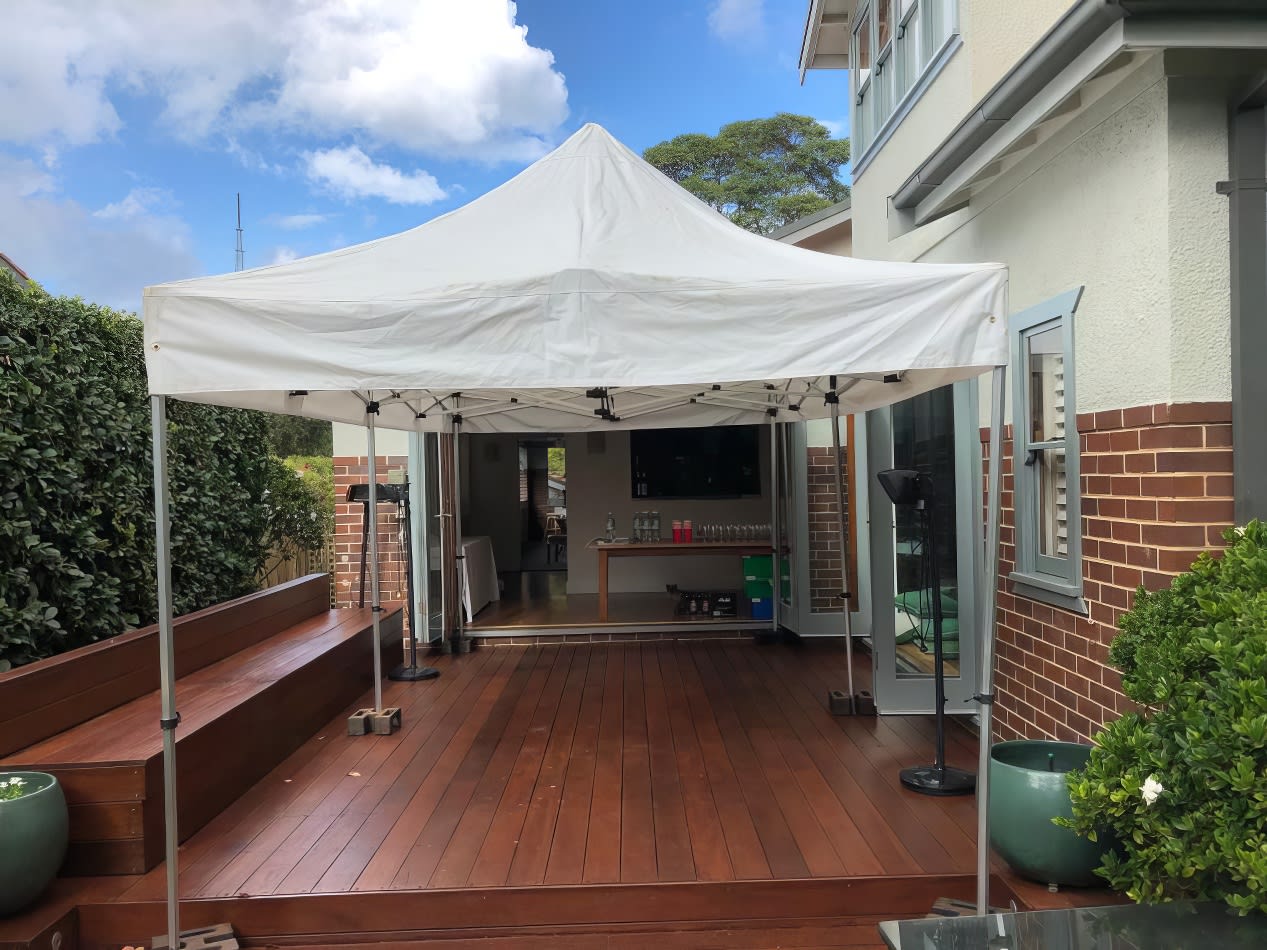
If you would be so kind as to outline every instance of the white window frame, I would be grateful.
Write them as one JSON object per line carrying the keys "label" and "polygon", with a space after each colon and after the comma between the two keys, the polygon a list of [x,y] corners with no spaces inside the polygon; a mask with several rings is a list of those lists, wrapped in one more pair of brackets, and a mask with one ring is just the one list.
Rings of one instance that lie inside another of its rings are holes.
{"label": "white window frame", "polygon": [[[859,4],[855,14],[850,46],[851,133],[854,147],[853,174],[856,179],[888,139],[962,42],[959,32],[958,0],[912,0],[910,8],[901,14],[902,0],[865,0]],[[934,50],[928,50],[928,37],[923,34],[929,18],[922,14],[935,5],[940,6],[947,33]],[[890,9],[890,38],[884,49],[880,49],[876,11],[882,4]],[[859,36],[863,28],[867,29],[870,60],[867,79],[861,80],[859,67]],[[909,88],[903,88],[899,78],[906,75],[906,64],[902,59],[912,51],[925,62],[914,71]],[[899,41],[914,17],[919,17],[921,34],[917,43],[902,45]]]}
{"label": "white window frame", "polygon": [[[1076,390],[1074,317],[1084,288],[1079,287],[1014,315],[1009,321],[1013,378],[1013,467],[1015,522],[1015,570],[1010,574],[1016,593],[1045,603],[1087,614],[1087,608],[1083,600],[1082,529],[1080,481],[1080,440],[1076,424]],[[1026,342],[1036,334],[1059,328],[1062,335],[1065,428],[1063,438],[1034,443],[1030,438],[1031,395]],[[1064,558],[1041,554],[1039,512],[1040,468],[1028,462],[1043,452],[1053,450],[1065,452],[1067,553]]]}

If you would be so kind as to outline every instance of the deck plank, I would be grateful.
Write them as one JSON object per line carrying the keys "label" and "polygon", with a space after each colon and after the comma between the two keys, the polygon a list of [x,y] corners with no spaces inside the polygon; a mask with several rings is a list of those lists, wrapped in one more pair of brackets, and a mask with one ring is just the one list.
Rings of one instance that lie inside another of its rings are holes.
{"label": "deck plank", "polygon": [[607,660],[602,690],[602,703],[582,879],[584,883],[611,883],[620,880],[621,814],[621,792],[623,749],[624,669],[628,652],[626,645],[606,648]]}
{"label": "deck plank", "polygon": [[646,722],[650,772],[656,865],[656,881],[688,881],[697,879],[685,806],[669,716],[667,695],[661,670],[658,644],[647,644],[642,649],[642,672],[645,696]]}
{"label": "deck plank", "polygon": [[509,868],[498,883],[522,886],[544,883],[549,858],[559,816],[568,768],[578,730],[578,721],[589,671],[594,652],[590,650],[575,650],[555,720],[551,726],[537,777],[519,829],[515,830],[516,838]]}
{"label": "deck plank", "polygon": [[642,645],[632,643],[624,648],[627,652],[623,689],[623,729],[621,805],[620,880],[624,883],[638,883],[655,881],[657,875],[650,759],[647,729],[646,697],[642,666]]}
{"label": "deck plank", "polygon": [[689,651],[710,703],[726,749],[741,787],[773,876],[777,878],[810,877],[809,867],[766,776],[748,733],[729,695],[730,686],[723,678],[706,646],[700,646]]}
{"label": "deck plank", "polygon": [[463,886],[497,886],[505,884],[519,843],[527,811],[543,767],[544,761],[577,651],[566,647],[560,647],[545,687],[491,818],[487,832]]}
{"label": "deck plank", "polygon": [[585,680],[576,730],[568,760],[546,865],[543,884],[580,884],[584,876],[592,797],[594,790],[596,758],[603,704],[604,686],[611,651],[589,649],[590,660]]}

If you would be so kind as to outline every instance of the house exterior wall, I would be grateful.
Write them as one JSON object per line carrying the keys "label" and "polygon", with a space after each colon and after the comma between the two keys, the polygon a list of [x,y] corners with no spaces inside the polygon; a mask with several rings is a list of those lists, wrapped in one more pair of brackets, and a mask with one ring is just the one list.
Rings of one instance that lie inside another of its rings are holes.
{"label": "house exterior wall", "polygon": [[[1221,533],[1233,519],[1228,208],[1213,186],[1228,174],[1227,86],[1159,52],[1128,73],[1118,86],[1046,140],[958,211],[905,232],[888,207],[889,198],[1035,40],[1070,6],[1062,1],[1010,4],[1002,0],[974,0],[960,4],[964,44],[853,184],[854,242],[858,257],[934,262],[1001,261],[1010,267],[1010,310],[1015,313],[1081,284],[1086,288],[1074,322],[1077,426],[1081,442],[1083,584],[1088,616],[1021,597],[1008,579],[1016,555],[1010,437],[1005,445],[1003,537],[998,610],[998,736],[1084,740],[1127,707],[1116,673],[1106,666],[1108,646],[1139,585],[1155,590],[1188,567],[1199,551],[1222,544]],[[980,389],[981,424],[989,419],[988,381]]]}

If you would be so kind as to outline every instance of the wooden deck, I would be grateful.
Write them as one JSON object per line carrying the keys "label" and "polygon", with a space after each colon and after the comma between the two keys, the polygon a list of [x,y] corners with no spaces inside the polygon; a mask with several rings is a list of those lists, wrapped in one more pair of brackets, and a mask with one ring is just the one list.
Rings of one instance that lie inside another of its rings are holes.
{"label": "wooden deck", "polygon": [[[761,646],[745,641],[664,642],[492,647],[437,662],[445,675],[429,683],[388,685],[384,702],[405,708],[404,730],[391,737],[347,737],[338,718],[182,847],[182,895],[189,897],[574,884],[764,880],[822,877],[971,873],[974,865],[974,799],[931,799],[901,789],[898,769],[931,758],[931,724],[921,719],[832,718],[825,710],[826,691],[843,680],[838,651],[819,647]],[[163,895],[162,868],[136,880],[119,899],[150,900]],[[948,753],[952,763],[972,767],[971,738],[952,732]]]}

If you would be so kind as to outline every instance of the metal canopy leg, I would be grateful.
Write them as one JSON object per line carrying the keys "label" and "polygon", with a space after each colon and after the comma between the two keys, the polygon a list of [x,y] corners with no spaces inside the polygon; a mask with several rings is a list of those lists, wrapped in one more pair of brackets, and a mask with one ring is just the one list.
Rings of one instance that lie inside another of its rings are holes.
{"label": "metal canopy leg", "polygon": [[[854,686],[854,659],[852,629],[852,609],[853,593],[849,589],[849,548],[845,522],[845,500],[842,475],[843,457],[840,433],[840,420],[838,396],[835,391],[836,381],[833,376],[831,383],[833,391],[829,394],[833,448],[833,471],[838,549],[841,574],[841,587],[840,596],[845,644],[847,683],[847,710],[850,715],[859,713],[859,699]],[[843,705],[836,696],[832,711],[837,714],[845,713]]]}
{"label": "metal canopy leg", "polygon": [[349,720],[349,734],[390,734],[400,727],[401,711],[398,707],[384,708],[382,690],[381,600],[378,523],[378,494],[375,427],[379,406],[371,391],[366,406],[367,431],[368,475],[369,550],[371,593],[374,705],[372,710],[358,710]]}
{"label": "metal canopy leg", "polygon": [[461,497],[460,434],[462,418],[460,414],[454,414],[452,418],[453,430],[452,448],[453,454],[452,468],[453,478],[453,512],[456,583],[457,597],[455,639],[456,653],[469,653],[470,645],[464,634],[465,626],[466,583],[465,568],[465,552],[462,536]]}
{"label": "metal canopy leg", "polygon": [[989,852],[990,760],[992,741],[992,717],[994,698],[994,680],[996,609],[1000,539],[1002,450],[1006,390],[1006,366],[998,366],[992,372],[991,424],[984,567],[981,577],[981,622],[980,691],[976,698],[980,705],[979,752],[976,789],[978,818],[977,835],[977,914],[983,916],[988,912],[989,888]]}
{"label": "metal canopy leg", "polygon": [[176,787],[176,731],[180,718],[175,705],[175,677],[171,575],[170,526],[167,449],[166,403],[164,395],[151,396],[152,449],[155,513],[160,681],[162,718],[165,840],[167,903],[167,947],[179,947],[178,835]]}
{"label": "metal canopy leg", "polygon": [[780,626],[781,586],[781,556],[780,545],[781,535],[779,493],[780,489],[779,476],[779,429],[775,414],[770,414],[770,457],[771,515],[771,569],[772,603],[771,633],[777,637]]}

